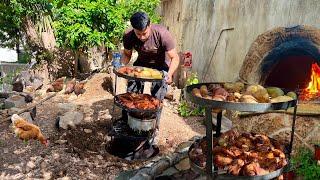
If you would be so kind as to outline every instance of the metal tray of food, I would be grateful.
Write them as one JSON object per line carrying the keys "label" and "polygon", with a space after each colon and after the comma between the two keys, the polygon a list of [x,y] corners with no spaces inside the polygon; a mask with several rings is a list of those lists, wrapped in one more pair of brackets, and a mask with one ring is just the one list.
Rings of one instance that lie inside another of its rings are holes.
{"label": "metal tray of food", "polygon": [[[115,69],[114,67],[113,72],[119,77],[121,77],[129,80],[133,80],[149,82],[159,82],[163,81],[164,77],[164,73],[160,71],[155,69],[149,68],[147,69],[151,69],[157,71],[158,71],[162,74],[162,78],[160,79],[161,78],[143,77],[137,77],[121,73],[118,70],[120,69]],[[147,67],[135,66],[123,66],[126,67],[142,68],[146,68]]]}
{"label": "metal tray of food", "polygon": [[203,85],[209,86],[210,85],[218,85],[222,86],[223,82],[214,82],[212,83],[202,83],[198,84],[190,85],[185,88],[185,95],[187,100],[189,100],[194,103],[205,107],[208,107],[216,109],[225,109],[242,111],[255,112],[264,112],[270,110],[277,110],[288,109],[288,108],[296,106],[297,102],[296,98],[290,101],[283,102],[269,103],[252,103],[238,102],[224,101],[220,101],[209,99],[202,98],[194,95],[191,91],[195,88],[199,88]]}
{"label": "metal tray of food", "polygon": [[130,108],[122,104],[119,99],[119,96],[123,94],[119,94],[119,95],[114,96],[114,104],[121,108],[122,109],[126,110],[128,112],[146,113],[154,113],[159,112],[162,108],[162,103],[160,103],[159,107],[158,107],[154,109],[142,109],[134,108]]}
{"label": "metal tray of food", "polygon": [[[237,179],[244,180],[268,180],[273,179],[280,176],[284,171],[284,169],[289,165],[287,165],[268,174],[259,176],[235,176],[227,173],[227,171],[222,169],[219,169],[212,164],[212,170],[214,178],[214,179],[225,180],[239,180]],[[193,171],[203,175],[206,175],[205,167],[201,167],[194,162],[189,158],[190,166],[191,170],[193,170]],[[189,148],[188,153],[188,157],[190,152],[193,148],[194,148],[195,144],[200,142],[205,136],[201,139],[201,138],[196,140]],[[273,140],[272,137],[271,140]]]}

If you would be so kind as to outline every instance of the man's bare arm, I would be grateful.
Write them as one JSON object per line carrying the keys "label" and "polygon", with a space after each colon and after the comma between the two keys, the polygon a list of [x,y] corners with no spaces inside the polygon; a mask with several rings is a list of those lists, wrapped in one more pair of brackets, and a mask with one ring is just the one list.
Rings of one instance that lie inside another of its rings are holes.
{"label": "man's bare arm", "polygon": [[124,49],[121,57],[121,63],[125,65],[127,65],[130,61],[132,54],[132,50],[130,50]]}
{"label": "man's bare arm", "polygon": [[172,80],[174,72],[176,71],[179,65],[180,59],[179,61],[179,57],[175,48],[169,51],[167,51],[167,53],[171,61],[168,73],[168,76],[167,83],[170,84],[172,83]]}

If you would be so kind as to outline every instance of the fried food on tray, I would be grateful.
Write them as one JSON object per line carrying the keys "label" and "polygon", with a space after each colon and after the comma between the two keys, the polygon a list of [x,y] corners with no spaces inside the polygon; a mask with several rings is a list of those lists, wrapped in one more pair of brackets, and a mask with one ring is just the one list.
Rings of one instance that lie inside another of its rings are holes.
{"label": "fried food on tray", "polygon": [[162,72],[158,71],[159,70],[143,67],[127,66],[123,66],[125,67],[122,67],[117,70],[118,72],[119,73],[134,77],[140,78],[155,79],[162,79],[163,77],[163,76]]}
{"label": "fried food on tray", "polygon": [[132,109],[150,110],[157,109],[160,105],[160,100],[147,94],[128,93],[126,93],[117,96],[119,101],[122,105]]}
{"label": "fried food on tray", "polygon": [[[237,175],[244,176],[259,176],[267,174],[277,170],[286,166],[287,162],[286,157],[284,153],[281,149],[277,149],[280,143],[262,134],[246,133],[239,133],[235,130],[229,130],[221,135],[219,138],[214,139],[213,147],[212,151],[213,155],[213,162],[218,168],[227,170],[228,173],[237,176]],[[196,143],[189,153],[190,160],[200,167],[204,168],[206,163],[206,157],[207,145],[204,137],[200,142]]]}

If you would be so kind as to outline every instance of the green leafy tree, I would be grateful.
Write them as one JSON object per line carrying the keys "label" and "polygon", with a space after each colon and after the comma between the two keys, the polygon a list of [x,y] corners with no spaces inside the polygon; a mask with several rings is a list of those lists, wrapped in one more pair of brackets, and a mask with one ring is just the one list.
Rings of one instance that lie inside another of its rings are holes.
{"label": "green leafy tree", "polygon": [[[50,3],[45,0],[4,0],[0,2],[1,11],[0,12],[0,47],[15,48],[19,56],[20,52],[20,45],[24,45],[26,43],[22,40],[25,39],[29,46],[39,45],[42,46],[39,40],[42,31],[45,31],[51,28],[51,10]],[[29,38],[31,32],[34,28],[38,29],[38,33],[33,34],[33,38]],[[24,59],[24,57],[19,58],[19,60]],[[31,49],[27,47],[23,49]],[[28,54],[28,52],[25,53]]]}
{"label": "green leafy tree", "polygon": [[159,0],[144,1],[140,0],[68,0],[60,1],[54,1],[54,26],[59,46],[69,48],[73,50],[75,54],[75,75],[77,72],[78,57],[79,51],[85,51],[87,48],[95,46],[104,46],[110,49],[115,49],[120,41],[123,33],[127,27],[127,21],[133,12],[139,10],[145,11],[150,14],[153,19],[157,22],[160,16],[156,16],[155,9],[159,4]]}
{"label": "green leafy tree", "polygon": [[[75,55],[75,70],[77,70],[78,55],[80,51],[86,51],[88,48],[96,46],[103,46],[109,49],[115,49],[119,43],[126,28],[128,28],[128,21],[131,15],[136,11],[145,11],[150,15],[152,22],[158,23],[161,17],[155,12],[161,0],[73,0],[72,0],[4,0],[0,2],[0,45],[13,48],[16,45],[24,38],[29,41],[27,49],[34,51],[34,43],[40,52],[44,48],[42,40],[42,32],[50,31],[52,26],[55,34],[54,40],[59,47],[66,50],[71,49]],[[31,32],[37,31],[36,35]]]}

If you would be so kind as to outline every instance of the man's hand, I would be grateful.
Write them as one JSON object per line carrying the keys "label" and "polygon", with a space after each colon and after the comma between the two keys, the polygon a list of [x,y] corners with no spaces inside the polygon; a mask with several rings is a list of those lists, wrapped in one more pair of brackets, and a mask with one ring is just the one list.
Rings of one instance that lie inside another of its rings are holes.
{"label": "man's hand", "polygon": [[124,49],[122,53],[121,60],[120,60],[122,64],[127,65],[129,62],[131,58],[132,54],[132,50],[130,50]]}
{"label": "man's hand", "polygon": [[172,85],[173,79],[172,75],[168,75],[166,78],[166,83],[170,85],[171,83]]}
{"label": "man's hand", "polygon": [[167,84],[171,84],[173,80],[173,75],[174,73],[177,69],[179,65],[180,59],[179,61],[179,57],[175,49],[173,49],[169,51],[168,50],[167,54],[171,61],[169,68],[168,75],[167,79],[166,80]]}

